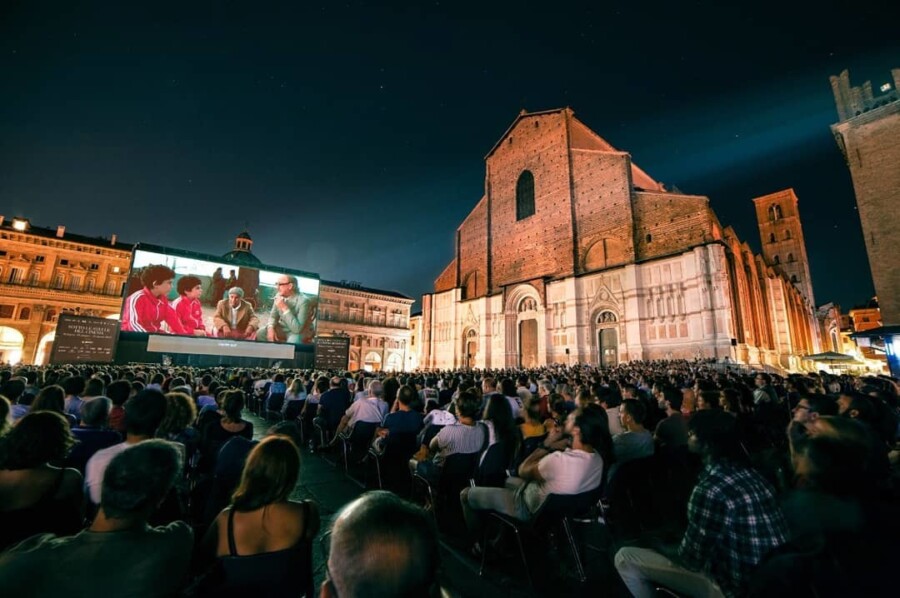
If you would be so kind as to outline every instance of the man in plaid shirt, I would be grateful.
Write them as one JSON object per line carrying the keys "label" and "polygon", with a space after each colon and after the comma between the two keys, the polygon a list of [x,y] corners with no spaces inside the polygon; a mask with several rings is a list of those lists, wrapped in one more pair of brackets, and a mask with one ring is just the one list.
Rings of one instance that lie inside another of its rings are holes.
{"label": "man in plaid shirt", "polygon": [[630,592],[636,597],[655,596],[655,587],[664,586],[678,593],[693,596],[734,596],[742,593],[754,569],[767,553],[787,541],[787,526],[769,484],[747,464],[738,442],[734,415],[717,410],[697,412],[689,421],[689,448],[703,456],[705,467],[688,503],[688,526],[678,550],[667,556],[653,550],[631,547],[622,548],[616,555],[615,565]]}

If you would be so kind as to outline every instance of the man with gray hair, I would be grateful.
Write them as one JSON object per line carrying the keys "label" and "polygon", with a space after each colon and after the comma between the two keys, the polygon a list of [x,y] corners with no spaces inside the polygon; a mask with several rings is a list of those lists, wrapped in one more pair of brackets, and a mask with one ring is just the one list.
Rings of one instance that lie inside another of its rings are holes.
{"label": "man with gray hair", "polygon": [[352,428],[358,422],[365,422],[381,424],[388,413],[389,407],[383,399],[384,393],[382,381],[373,378],[368,384],[366,398],[356,401],[347,409],[340,422],[336,431],[335,438],[339,437],[346,427]]}
{"label": "man with gray hair", "polygon": [[437,532],[433,518],[420,508],[386,491],[369,492],[347,505],[335,519],[332,529],[326,579],[321,588],[321,598],[352,598],[425,597],[442,595],[437,578],[440,556]]}
{"label": "man with gray hair", "polygon": [[244,299],[244,290],[239,287],[231,287],[227,293],[227,299],[223,299],[218,302],[213,320],[213,327],[218,337],[248,340],[255,340],[260,323],[252,305]]}
{"label": "man with gray hair", "polygon": [[317,298],[300,292],[296,277],[284,274],[280,274],[276,281],[276,295],[273,301],[273,305],[265,331],[260,330],[257,340],[266,340],[270,342],[284,342],[296,344],[312,344],[315,330],[315,319],[317,307]]}
{"label": "man with gray hair", "polygon": [[123,440],[118,432],[107,429],[108,418],[113,403],[108,397],[97,397],[83,402],[80,409],[81,416],[80,425],[73,427],[71,431],[77,442],[70,452],[66,460],[66,466],[76,468],[84,475],[88,460],[98,451],[119,443]]}
{"label": "man with gray hair", "polygon": [[150,528],[147,521],[167,495],[182,467],[180,453],[169,441],[148,440],[119,453],[107,467],[103,480],[102,504],[96,518],[88,529],[70,537],[57,537],[51,534],[33,536],[0,555],[0,586],[6,596],[104,596],[127,595],[137,597],[172,596],[180,588],[188,570],[194,537],[189,526],[181,521],[157,528]]}

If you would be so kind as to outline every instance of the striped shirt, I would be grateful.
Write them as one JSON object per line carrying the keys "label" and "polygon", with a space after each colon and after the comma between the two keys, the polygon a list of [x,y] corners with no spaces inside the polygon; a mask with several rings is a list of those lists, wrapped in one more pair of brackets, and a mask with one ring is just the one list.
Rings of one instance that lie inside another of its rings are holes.
{"label": "striped shirt", "polygon": [[434,459],[436,464],[441,464],[445,458],[451,455],[461,453],[477,453],[485,446],[486,430],[484,426],[477,424],[471,426],[459,423],[443,427],[433,439],[432,446],[437,446],[438,452]]}

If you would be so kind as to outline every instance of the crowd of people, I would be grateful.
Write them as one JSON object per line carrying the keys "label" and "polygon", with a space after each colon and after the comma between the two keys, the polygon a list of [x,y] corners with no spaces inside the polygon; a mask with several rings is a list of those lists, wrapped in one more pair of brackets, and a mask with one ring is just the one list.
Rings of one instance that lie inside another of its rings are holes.
{"label": "crowd of people", "polygon": [[[486,514],[493,512],[524,522],[536,520],[552,496],[592,496],[606,508],[615,546],[613,564],[626,589],[634,596],[651,596],[660,586],[682,595],[758,595],[774,592],[819,595],[845,591],[870,595],[888,594],[890,568],[898,555],[898,382],[890,378],[809,373],[783,376],[701,362],[631,362],[612,368],[556,365],[533,369],[385,373],[161,367],[156,365],[0,368],[0,586],[16,595],[83,594],[126,589],[132,595],[215,595],[251,591],[264,596],[313,594],[312,545],[321,523],[316,503],[291,501],[304,453],[350,447],[381,460],[391,492],[369,492],[340,512],[333,525],[323,595],[355,596],[422,595],[437,592],[438,548],[435,524],[425,510],[396,495],[408,495],[410,475],[446,495],[433,497],[460,509],[468,545],[475,556],[498,551],[502,536],[486,535]],[[455,487],[440,483],[461,460],[470,463],[475,486]],[[663,487],[687,489],[637,498],[644,481],[666,472]],[[247,408],[279,421],[257,441]]]}

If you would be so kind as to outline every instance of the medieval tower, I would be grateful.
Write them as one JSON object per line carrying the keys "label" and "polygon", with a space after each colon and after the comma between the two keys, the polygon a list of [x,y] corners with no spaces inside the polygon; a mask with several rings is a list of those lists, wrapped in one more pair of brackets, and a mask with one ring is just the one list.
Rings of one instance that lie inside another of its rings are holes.
{"label": "medieval tower", "polygon": [[815,304],[805,242],[798,209],[798,200],[792,188],[781,191],[760,197],[754,199],[763,257],[766,263],[784,273],[786,277],[803,295],[814,308]]}
{"label": "medieval tower", "polygon": [[892,80],[879,86],[880,95],[875,96],[869,80],[860,87],[850,87],[848,70],[830,78],[840,122],[830,126],[850,170],[870,266],[884,325],[900,324],[900,270],[897,257],[900,253],[900,235],[896,223],[900,213],[900,90],[900,69],[891,69]]}

